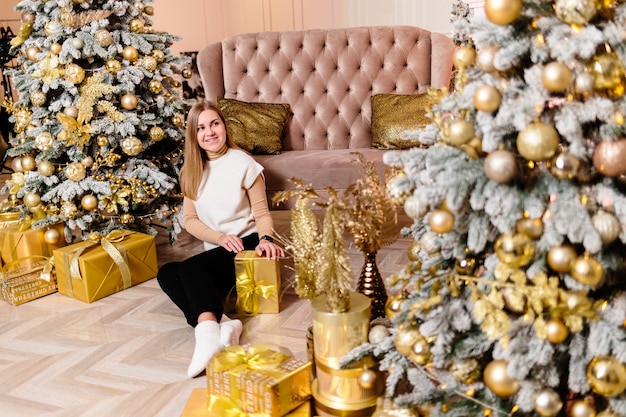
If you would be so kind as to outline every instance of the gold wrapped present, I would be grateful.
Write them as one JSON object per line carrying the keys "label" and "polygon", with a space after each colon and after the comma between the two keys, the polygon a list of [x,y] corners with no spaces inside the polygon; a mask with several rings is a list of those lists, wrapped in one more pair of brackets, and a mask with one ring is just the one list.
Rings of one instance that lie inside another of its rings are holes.
{"label": "gold wrapped present", "polygon": [[311,395],[311,363],[302,361],[277,349],[263,345],[253,345],[248,347],[236,346],[226,347],[224,351],[215,355],[207,367],[208,392],[217,396],[228,398],[246,413],[267,413],[273,416],[282,416],[309,400]]}
{"label": "gold wrapped present", "polygon": [[[34,257],[30,258],[25,258],[5,265],[0,276],[0,294],[2,299],[14,305],[19,305],[43,296],[57,292],[57,283],[55,278],[50,260],[42,257]],[[44,258],[38,262],[37,258]]]}
{"label": "gold wrapped present", "polygon": [[158,269],[155,237],[147,234],[128,231],[115,231],[106,236],[98,236],[92,240],[81,242],[53,251],[59,292],[72,297],[89,303],[113,294],[155,277]]}
{"label": "gold wrapped present", "polygon": [[[61,222],[46,228],[34,229],[30,228],[24,229],[18,222],[12,221],[8,221],[4,222],[0,220],[0,255],[4,263],[9,263],[33,256],[37,256],[52,257],[53,250],[66,246],[66,242],[64,238],[64,226]],[[48,229],[55,229],[59,235],[57,243],[45,243],[44,235]]]}
{"label": "gold wrapped present", "polygon": [[[260,417],[274,417],[266,413],[245,413],[228,398],[208,394],[206,389],[198,388],[193,390],[180,417],[212,417],[235,416]],[[311,405],[308,401],[282,417],[311,417]]]}
{"label": "gold wrapped present", "polygon": [[254,315],[260,313],[279,313],[280,270],[280,266],[278,260],[268,260],[267,258],[258,256],[254,250],[239,252],[235,258],[236,285],[237,297],[237,309],[241,314],[250,315]]}

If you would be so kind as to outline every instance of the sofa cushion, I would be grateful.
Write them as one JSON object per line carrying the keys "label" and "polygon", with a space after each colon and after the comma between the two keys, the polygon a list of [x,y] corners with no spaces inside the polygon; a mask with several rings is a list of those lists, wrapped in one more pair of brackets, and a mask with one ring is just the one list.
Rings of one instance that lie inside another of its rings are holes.
{"label": "sofa cushion", "polygon": [[404,138],[405,132],[419,130],[431,122],[427,115],[427,110],[430,105],[431,100],[428,94],[401,95],[395,94],[378,94],[371,97],[372,115],[371,127],[372,131],[372,147],[383,149],[403,149],[418,146],[420,142]]}
{"label": "sofa cushion", "polygon": [[224,114],[229,132],[234,142],[243,149],[253,154],[278,154],[282,149],[282,135],[290,113],[290,108],[289,104],[269,103],[250,103],[232,99],[217,98],[217,105]]}

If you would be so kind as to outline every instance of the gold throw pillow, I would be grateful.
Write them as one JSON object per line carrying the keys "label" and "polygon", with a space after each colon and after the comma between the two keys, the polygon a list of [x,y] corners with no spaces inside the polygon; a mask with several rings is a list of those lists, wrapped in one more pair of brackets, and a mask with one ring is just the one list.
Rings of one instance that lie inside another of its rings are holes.
{"label": "gold throw pillow", "polygon": [[431,104],[431,100],[428,94],[403,95],[393,94],[378,94],[371,97],[372,117],[371,123],[372,137],[372,147],[382,149],[404,149],[419,146],[419,141],[403,138],[403,132],[410,130],[420,130],[432,121],[426,115],[426,110]]}
{"label": "gold throw pillow", "polygon": [[226,119],[226,125],[234,142],[243,149],[253,154],[279,154],[282,149],[282,134],[290,113],[290,104],[272,103],[249,103],[233,99],[217,98],[217,105],[223,113]]}

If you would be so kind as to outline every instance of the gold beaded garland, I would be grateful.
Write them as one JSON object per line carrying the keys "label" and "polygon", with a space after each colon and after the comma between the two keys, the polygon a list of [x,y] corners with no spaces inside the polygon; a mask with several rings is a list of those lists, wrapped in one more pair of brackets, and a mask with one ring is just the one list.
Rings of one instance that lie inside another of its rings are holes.
{"label": "gold beaded garland", "polygon": [[502,100],[502,96],[498,89],[491,85],[483,85],[476,90],[473,97],[473,103],[477,110],[486,112],[490,113],[496,111],[500,106]]}
{"label": "gold beaded garland", "polygon": [[516,394],[520,388],[519,382],[515,379],[510,377],[507,370],[508,362],[502,359],[498,359],[490,362],[485,368],[483,374],[483,381],[488,388],[496,395],[506,398]]}
{"label": "gold beaded garland", "polygon": [[530,161],[543,161],[551,159],[557,152],[559,144],[559,134],[553,126],[537,121],[526,126],[517,136],[516,145],[519,152],[524,158]]}

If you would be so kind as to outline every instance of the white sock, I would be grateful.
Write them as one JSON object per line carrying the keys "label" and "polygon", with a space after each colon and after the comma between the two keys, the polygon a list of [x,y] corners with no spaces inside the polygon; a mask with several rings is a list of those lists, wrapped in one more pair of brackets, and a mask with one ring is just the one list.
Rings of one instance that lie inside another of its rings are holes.
{"label": "white sock", "polygon": [[229,346],[238,345],[239,341],[243,328],[242,322],[236,319],[234,320],[222,321],[220,325],[220,337],[221,343],[225,346]]}
{"label": "white sock", "polygon": [[195,346],[193,356],[190,364],[188,368],[188,377],[194,377],[202,373],[213,356],[223,350],[224,345],[220,342],[220,327],[217,322],[208,320],[198,323],[194,329],[195,335]]}

